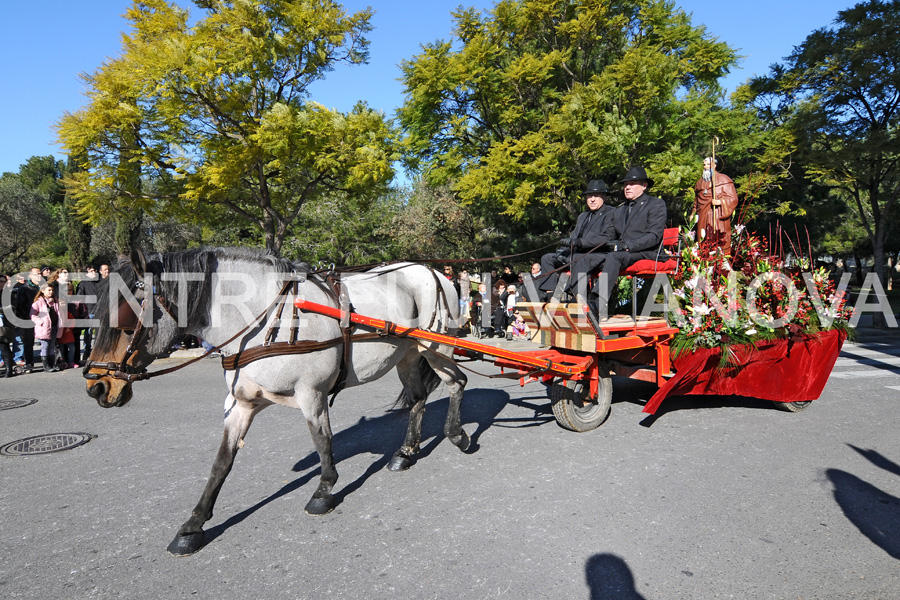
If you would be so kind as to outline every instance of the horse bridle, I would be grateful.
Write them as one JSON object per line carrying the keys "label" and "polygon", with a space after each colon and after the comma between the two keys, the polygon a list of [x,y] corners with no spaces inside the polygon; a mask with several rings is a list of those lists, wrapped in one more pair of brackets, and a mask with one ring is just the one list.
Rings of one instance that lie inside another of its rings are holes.
{"label": "horse bridle", "polygon": [[[287,292],[293,285],[295,297],[297,278],[291,277],[286,279],[281,290],[269,305],[246,326],[223,343],[208,350],[202,355],[179,365],[149,373],[146,367],[139,369],[127,363],[137,352],[138,345],[156,324],[152,310],[153,300],[173,319],[177,321],[170,308],[170,304],[155,284],[156,276],[154,272],[154,283],[151,294],[144,294],[136,322],[119,323],[113,328],[132,333],[121,361],[86,361],[82,372],[84,379],[97,380],[105,376],[131,383],[176,371],[194,363],[233,341],[260,322],[276,305],[280,304],[276,318],[266,337],[266,341],[260,351],[249,358],[256,360],[266,355],[285,353],[280,346],[286,344],[294,353],[303,353],[331,346],[342,342],[344,347],[338,379],[330,392],[333,399],[346,383],[346,373],[352,336],[352,327],[342,327],[342,336],[322,343],[298,342],[296,327],[292,327],[291,341],[283,344],[273,344]],[[330,274],[322,277],[327,284],[323,288],[332,294],[339,307],[344,307],[344,297],[341,293],[339,280]],[[149,301],[152,323],[149,328],[144,326],[144,315]],[[132,289],[147,291],[147,285],[139,278]],[[442,286],[438,283],[437,288],[446,306],[447,300]],[[436,308],[427,327],[431,327],[438,313]],[[88,373],[92,370],[106,370],[106,374]],[[349,303],[344,310],[351,310]],[[433,274],[437,283],[438,274]],[[371,334],[377,337],[383,334]],[[367,334],[361,337],[371,337]]]}
{"label": "horse bridle", "polygon": [[[129,326],[131,322],[124,324],[120,322],[114,329],[132,332],[121,361],[86,361],[83,370],[83,378],[91,380],[97,380],[103,377],[109,377],[132,383],[179,370],[202,359],[230,343],[259,323],[279,301],[283,303],[286,292],[296,283],[296,278],[287,278],[280,291],[269,305],[243,328],[223,343],[208,350],[203,354],[188,361],[170,368],[149,372],[144,368],[138,369],[128,363],[129,359],[136,354],[138,345],[156,324],[155,318],[148,329],[144,324],[144,314],[149,300],[152,308],[152,301],[156,300],[159,305],[172,319],[177,321],[164,294],[158,292],[155,284],[151,294],[145,295],[141,302],[140,311],[133,328]],[[134,289],[147,290],[146,284],[140,278],[134,285]],[[107,372],[103,374],[88,373],[92,369],[101,369]]]}
{"label": "horse bridle", "polygon": [[[84,379],[95,380],[105,376],[129,382],[144,380],[151,377],[146,368],[137,369],[127,362],[137,353],[138,343],[142,342],[156,324],[153,311],[154,299],[159,305],[173,320],[177,320],[173,314],[169,303],[161,292],[157,292],[157,286],[153,285],[152,292],[144,295],[141,301],[139,313],[135,322],[119,323],[113,328],[126,332],[131,331],[130,338],[122,359],[118,362],[112,361],[86,361],[82,371]],[[149,302],[151,313],[151,323],[149,328],[144,325],[144,315]],[[142,279],[138,279],[132,289],[146,292],[147,286]],[[104,374],[89,373],[90,369],[102,369],[108,371]]]}

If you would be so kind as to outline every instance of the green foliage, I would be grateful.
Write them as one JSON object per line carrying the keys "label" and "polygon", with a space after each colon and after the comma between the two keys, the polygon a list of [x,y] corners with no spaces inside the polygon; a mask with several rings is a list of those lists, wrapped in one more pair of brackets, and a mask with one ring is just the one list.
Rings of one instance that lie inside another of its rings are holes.
{"label": "green foliage", "polygon": [[632,164],[646,165],[656,181],[655,191],[686,202],[711,139],[718,135],[724,152],[738,170],[731,171],[740,186],[770,185],[777,177],[766,175],[750,181],[749,172],[763,171],[785,152],[751,109],[723,107],[719,78],[737,63],[737,55],[727,44],[717,41],[671,2],[656,0],[629,0],[613,3],[565,0],[502,0],[483,16],[471,9],[455,12],[456,39],[427,45],[420,54],[402,64],[407,99],[398,116],[407,135],[404,140],[405,162],[433,184],[448,184],[481,217],[512,230],[519,224],[532,231],[566,230],[568,223],[560,223],[555,210],[564,209],[569,221],[582,210],[581,191],[587,178],[600,177],[613,182]]}
{"label": "green foliage", "polygon": [[[306,101],[309,84],[321,78],[338,62],[357,64],[367,60],[370,9],[349,16],[332,0],[309,3],[284,0],[249,1],[197,0],[204,15],[189,26],[188,12],[164,0],[137,0],[126,13],[134,28],[124,38],[122,54],[85,79],[89,100],[87,108],[64,116],[58,125],[59,138],[73,157],[83,157],[83,169],[66,181],[82,215],[93,225],[113,218],[126,226],[138,214],[167,215],[215,227],[236,217],[256,230],[269,250],[278,253],[304,205],[338,190],[370,199],[381,193],[392,176],[392,128],[383,115],[360,104],[346,115]],[[142,189],[139,182],[148,176],[154,183],[153,191]]]}
{"label": "green foliage", "polygon": [[[865,233],[874,251],[876,272],[884,279],[884,250],[890,233],[895,229],[900,191],[900,132],[900,72],[896,69],[900,56],[900,1],[869,0],[839,13],[833,26],[816,30],[788,57],[785,65],[776,65],[769,76],[751,81],[749,98],[772,124],[785,126],[796,139],[797,151],[791,171],[794,176],[824,190],[823,195],[837,199],[853,207],[857,224]],[[849,228],[845,228],[845,241],[850,242]]]}
{"label": "green foliage", "polygon": [[390,227],[394,235],[394,252],[396,256],[417,260],[437,259],[470,259],[484,254],[485,246],[490,243],[492,232],[486,229],[479,219],[445,187],[433,187],[419,180],[410,192],[407,204],[393,217]]}
{"label": "green foliage", "polygon": [[52,213],[44,196],[36,190],[31,188],[23,178],[16,174],[6,173],[0,179],[0,272],[5,273],[19,272],[30,266],[26,261],[40,255],[43,247],[54,235],[54,226]]}
{"label": "green foliage", "polygon": [[331,194],[314,203],[306,204],[300,214],[295,234],[286,241],[283,252],[286,257],[316,265],[358,265],[386,261],[399,257],[392,252],[395,236],[390,226],[393,219],[403,209],[399,193],[392,191],[368,202],[361,202],[359,198],[340,193]]}
{"label": "green foliage", "polygon": [[4,173],[2,180],[5,184],[0,192],[0,205],[0,215],[3,240],[0,244],[3,248],[0,252],[0,266],[18,270],[39,262],[68,267],[66,238],[67,230],[65,196],[62,181],[67,171],[66,163],[51,156],[32,156],[21,166],[18,173]]}
{"label": "green foliage", "polygon": [[[91,258],[90,249],[92,227],[81,220],[77,214],[76,199],[69,194],[65,194],[63,215],[64,219],[63,236],[66,242],[69,257],[73,268],[77,271],[84,272]],[[73,172],[76,168],[76,161],[69,159],[67,171]]]}
{"label": "green foliage", "polygon": [[51,156],[32,156],[21,166],[18,175],[23,184],[29,189],[35,192],[45,199],[57,212],[64,201],[64,190],[61,182],[66,172],[66,166],[63,161],[59,161]]}
{"label": "green foliage", "polygon": [[[141,226],[135,230],[134,244],[142,250],[165,253],[204,245],[203,232],[200,226],[186,224],[170,219],[156,220],[151,217],[143,217],[141,221]],[[92,228],[90,252],[92,259],[95,263],[109,263],[114,262],[117,254],[114,250],[116,246],[115,238],[121,226],[113,221]],[[217,244],[219,245],[240,245],[236,244]]]}

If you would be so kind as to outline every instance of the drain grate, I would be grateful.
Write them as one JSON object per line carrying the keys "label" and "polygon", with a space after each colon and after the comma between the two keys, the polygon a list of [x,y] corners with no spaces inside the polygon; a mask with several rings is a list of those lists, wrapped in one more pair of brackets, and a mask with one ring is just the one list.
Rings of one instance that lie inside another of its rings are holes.
{"label": "drain grate", "polygon": [[15,398],[11,399],[0,399],[0,410],[5,410],[28,406],[37,402],[37,399],[33,398]]}
{"label": "drain grate", "polygon": [[0,455],[7,456],[20,456],[37,455],[58,452],[75,448],[88,442],[97,436],[84,433],[57,433],[30,437],[5,444],[0,447]]}

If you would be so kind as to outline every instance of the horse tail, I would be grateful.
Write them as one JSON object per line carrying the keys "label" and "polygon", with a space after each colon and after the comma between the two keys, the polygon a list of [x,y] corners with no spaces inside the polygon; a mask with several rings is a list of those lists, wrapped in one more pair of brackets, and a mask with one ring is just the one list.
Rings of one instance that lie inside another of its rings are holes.
{"label": "horse tail", "polygon": [[[424,387],[426,401],[430,394],[436,390],[442,382],[425,358],[420,356],[418,363],[418,371]],[[405,387],[403,388],[391,409],[408,408],[412,408],[413,401]]]}

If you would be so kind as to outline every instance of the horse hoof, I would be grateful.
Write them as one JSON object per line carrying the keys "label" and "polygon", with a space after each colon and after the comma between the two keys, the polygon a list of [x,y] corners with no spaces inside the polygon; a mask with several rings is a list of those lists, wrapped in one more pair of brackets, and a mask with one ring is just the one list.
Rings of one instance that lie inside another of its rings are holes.
{"label": "horse hoof", "polygon": [[204,545],[204,533],[202,532],[184,535],[177,535],[172,542],[168,545],[167,550],[169,554],[179,557],[188,556],[200,550]]}
{"label": "horse hoof", "polygon": [[310,515],[317,516],[325,515],[333,510],[335,506],[334,498],[331,494],[325,497],[312,497],[305,507],[305,512]]}
{"label": "horse hoof", "polygon": [[458,436],[452,436],[449,438],[452,443],[462,451],[465,452],[469,447],[470,443],[470,439],[468,435],[465,430],[461,430],[461,434]]}
{"label": "horse hoof", "polygon": [[415,462],[415,460],[407,456],[395,454],[391,459],[388,465],[388,470],[396,472],[399,471],[403,471],[409,469]]}

